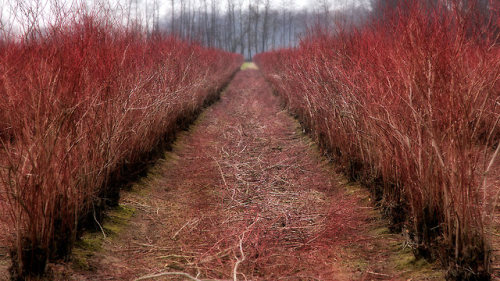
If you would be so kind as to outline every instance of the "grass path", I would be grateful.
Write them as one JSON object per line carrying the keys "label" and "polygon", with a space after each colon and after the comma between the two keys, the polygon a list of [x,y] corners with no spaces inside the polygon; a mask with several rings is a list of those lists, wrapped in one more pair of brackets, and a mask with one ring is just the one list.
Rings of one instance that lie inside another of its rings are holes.
{"label": "grass path", "polygon": [[400,237],[388,233],[367,195],[362,189],[346,182],[320,154],[312,143],[302,134],[296,121],[281,109],[278,98],[274,96],[258,70],[250,67],[238,73],[218,103],[206,110],[190,131],[182,134],[171,152],[153,168],[149,175],[128,192],[123,194],[119,209],[112,211],[104,228],[106,238],[100,233],[87,234],[77,249],[70,264],[52,268],[56,275],[55,279],[94,280],[360,280],[440,280],[421,262],[415,262],[408,251],[397,250],[403,245]]}

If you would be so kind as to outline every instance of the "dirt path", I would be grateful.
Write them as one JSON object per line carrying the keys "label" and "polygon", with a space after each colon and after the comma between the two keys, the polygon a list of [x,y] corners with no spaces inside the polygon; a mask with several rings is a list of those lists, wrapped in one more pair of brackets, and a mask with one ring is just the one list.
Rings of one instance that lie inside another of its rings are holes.
{"label": "dirt path", "polygon": [[[220,101],[206,111],[190,131],[183,134],[176,143],[175,147],[135,189],[122,195],[121,209],[111,214],[114,223],[103,226],[108,238],[102,239],[101,232],[86,238],[75,252],[75,260],[59,273],[61,279],[86,280],[131,280],[150,275],[157,276],[156,280],[204,280],[208,279],[239,280],[407,280],[409,275],[400,269],[393,252],[402,245],[400,239],[387,233],[365,193],[354,187],[348,188],[344,181],[301,133],[296,122],[280,107],[278,98],[274,96],[258,71],[252,69],[239,72]],[[429,276],[410,280],[437,280]],[[95,247],[92,240],[105,241]]]}

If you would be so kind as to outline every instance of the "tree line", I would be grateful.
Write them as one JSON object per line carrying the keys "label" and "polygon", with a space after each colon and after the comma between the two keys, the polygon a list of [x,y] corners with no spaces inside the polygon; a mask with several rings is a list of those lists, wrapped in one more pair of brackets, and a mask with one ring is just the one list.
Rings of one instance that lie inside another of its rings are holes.
{"label": "tree line", "polygon": [[[159,32],[172,34],[185,40],[198,42],[205,46],[223,49],[231,52],[243,54],[249,60],[253,55],[275,49],[296,46],[301,38],[313,30],[331,31],[338,28],[347,29],[361,25],[373,17],[384,19],[391,10],[404,7],[408,0],[311,0],[308,8],[298,8],[293,0],[164,0],[115,0],[98,2],[97,7],[87,7],[89,0],[77,0],[61,2],[57,0],[34,0],[26,1],[0,0],[0,5],[6,9],[0,14],[0,38],[7,38],[12,32],[12,22],[18,21],[22,27],[21,33],[30,34],[29,30],[42,31],[41,25],[50,25],[51,21],[64,19],[66,14],[70,14],[71,9],[96,9],[115,17],[116,21],[133,28],[144,30],[149,34]],[[492,0],[421,0],[430,6],[441,5],[445,8],[450,5],[458,5],[466,9],[473,8],[484,15],[485,25],[491,18],[488,11],[498,8],[498,1]]]}
{"label": "tree line", "polygon": [[334,10],[331,1],[325,0],[317,1],[312,9],[297,9],[294,5],[294,1],[284,0],[277,7],[269,0],[228,0],[222,5],[218,0],[171,0],[170,14],[164,19],[154,20],[159,24],[155,27],[163,31],[167,31],[185,39],[198,41],[207,46],[219,48],[238,53],[244,54],[246,58],[250,58],[255,54],[278,48],[294,46],[307,31],[316,27],[330,28],[335,24],[359,24],[369,12],[368,6],[350,6],[343,10]]}
{"label": "tree line", "polygon": [[[309,8],[296,8],[293,0],[281,0],[280,4],[276,5],[276,1],[266,0],[227,0],[223,3],[219,0],[169,0],[170,12],[164,19],[156,18],[156,24],[155,28],[172,33],[185,39],[198,41],[207,46],[219,48],[229,51],[244,54],[247,59],[252,58],[256,54],[279,48],[296,46],[302,37],[310,31],[319,29],[332,31],[338,28],[347,29],[363,24],[373,17],[383,19],[391,10],[404,9],[406,4],[412,2],[405,0],[369,0],[363,1],[333,0],[312,0]],[[450,5],[459,5],[463,10],[475,9],[477,13],[481,13],[486,22],[489,18],[488,11],[494,8],[494,1],[490,0],[422,0],[429,8],[440,5],[446,9]]]}

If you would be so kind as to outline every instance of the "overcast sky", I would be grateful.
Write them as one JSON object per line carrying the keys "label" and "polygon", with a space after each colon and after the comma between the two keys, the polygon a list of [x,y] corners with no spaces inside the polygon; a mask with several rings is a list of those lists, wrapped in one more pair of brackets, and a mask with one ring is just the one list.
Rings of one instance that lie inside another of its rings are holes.
{"label": "overcast sky", "polygon": [[[331,10],[339,10],[347,7],[354,6],[358,6],[362,5],[369,6],[370,0],[270,0],[271,4],[274,8],[279,9],[283,7],[300,10],[305,9],[312,10],[321,8],[322,3],[328,3]],[[170,5],[170,1],[163,0],[161,6],[161,15],[169,15]],[[219,0],[220,5],[223,10],[227,4],[227,0]],[[235,3],[240,1],[244,1],[245,4],[249,1],[253,3],[257,2],[254,0],[233,0]],[[138,0],[141,1],[148,1],[152,2],[154,0]],[[191,0],[194,1],[202,1],[200,0]],[[265,0],[261,0],[262,4]],[[212,0],[207,0],[208,3]]]}
{"label": "overcast sky", "polygon": [[[333,10],[334,9],[341,9],[346,6],[355,5],[359,5],[363,2],[368,2],[365,0],[328,0]],[[320,3],[324,2],[324,0],[291,0],[296,4],[294,5],[297,9],[301,9],[306,8],[311,9],[320,5]],[[282,4],[283,0],[270,0],[272,1],[274,5],[278,5],[278,7]]]}
{"label": "overcast sky", "polygon": [[[0,0],[0,29],[1,27],[1,22],[8,25],[10,24],[19,25],[22,17],[18,17],[13,17],[12,8],[20,3],[25,6],[29,5],[29,3],[42,3],[39,6],[45,7],[43,14],[45,19],[50,18],[46,16],[50,10],[51,3],[57,3],[68,8],[75,2],[85,2],[92,6],[98,3],[107,3],[111,7],[115,7],[118,2],[122,7],[126,7],[132,1],[128,0],[20,0]],[[351,6],[369,5],[370,0],[271,0],[272,8],[280,9],[284,7],[291,9],[306,9],[311,10],[320,9],[321,3],[328,2],[331,10],[336,10]],[[170,14],[170,0],[160,0],[160,18],[167,18]],[[150,7],[155,0],[136,0],[139,5],[141,11],[148,4]],[[222,10],[226,7],[227,0],[219,0],[220,5]],[[233,0],[236,2],[242,1],[246,3],[250,2],[255,4],[255,0]],[[201,0],[190,0],[196,3],[201,3]],[[181,1],[176,1],[178,7]],[[20,14],[20,12],[18,11],[13,14]],[[16,18],[18,22],[14,22]],[[210,2],[211,0],[206,1]]]}
{"label": "overcast sky", "polygon": [[[369,2],[369,0],[270,0],[270,1],[274,8],[280,8],[284,6],[289,8],[302,9],[306,8],[309,9],[313,9],[320,6],[320,3],[327,2],[330,4],[332,9],[341,9],[344,7],[354,5],[359,5]],[[221,5],[225,7],[227,0],[220,0]],[[170,1],[164,1],[165,4]],[[239,0],[234,0],[235,2]]]}

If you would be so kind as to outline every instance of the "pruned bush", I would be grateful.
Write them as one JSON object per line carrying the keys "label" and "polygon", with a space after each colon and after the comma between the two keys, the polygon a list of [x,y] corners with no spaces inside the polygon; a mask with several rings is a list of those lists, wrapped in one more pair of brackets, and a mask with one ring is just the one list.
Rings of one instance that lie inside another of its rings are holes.
{"label": "pruned bush", "polygon": [[43,273],[47,260],[67,258],[78,235],[79,225],[89,216],[93,218],[104,204],[113,204],[117,199],[116,181],[128,167],[143,160],[145,156],[170,139],[184,119],[190,118],[203,106],[205,101],[214,98],[218,91],[242,63],[242,56],[207,48],[158,33],[149,35],[137,30],[122,28],[104,17],[80,13],[71,21],[38,31],[36,36],[24,36],[3,42],[0,49],[0,196],[15,230],[15,240],[12,245],[13,270],[14,278]]}
{"label": "pruned bush", "polygon": [[405,5],[387,13],[385,18],[348,33],[339,30],[333,34],[318,32],[304,39],[297,48],[266,53],[256,56],[255,60],[291,112],[297,115],[303,124],[354,180],[360,180],[369,185],[380,200],[395,229],[408,232],[416,254],[431,259],[439,258],[449,269],[449,278],[455,280],[481,280],[489,278],[491,251],[488,237],[485,232],[492,219],[500,186],[488,183],[498,171],[494,170],[498,161],[500,133],[500,46],[498,40],[498,12],[491,6],[488,14],[490,22],[474,8],[474,1],[448,1],[441,5],[428,6],[418,1],[403,1]]}

